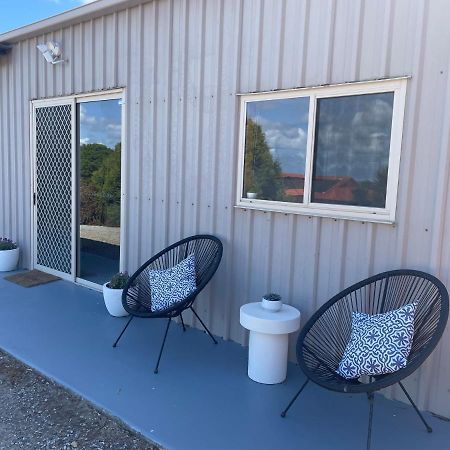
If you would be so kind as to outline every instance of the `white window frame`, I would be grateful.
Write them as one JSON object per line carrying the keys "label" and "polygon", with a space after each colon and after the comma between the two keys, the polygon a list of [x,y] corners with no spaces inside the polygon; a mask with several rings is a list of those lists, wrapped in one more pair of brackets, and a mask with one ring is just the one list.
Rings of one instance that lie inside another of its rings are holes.
{"label": "white window frame", "polygon": [[[372,222],[394,223],[395,219],[402,139],[404,113],[405,107],[407,82],[408,76],[399,78],[303,88],[280,91],[240,94],[239,167],[237,182],[236,207],[239,208],[306,215]],[[341,205],[311,202],[311,194],[316,113],[317,99],[354,95],[379,93],[394,92],[389,159],[385,208]],[[243,197],[245,139],[247,104],[251,102],[294,98],[310,97],[305,168],[304,203],[295,203],[255,199],[250,199]]]}

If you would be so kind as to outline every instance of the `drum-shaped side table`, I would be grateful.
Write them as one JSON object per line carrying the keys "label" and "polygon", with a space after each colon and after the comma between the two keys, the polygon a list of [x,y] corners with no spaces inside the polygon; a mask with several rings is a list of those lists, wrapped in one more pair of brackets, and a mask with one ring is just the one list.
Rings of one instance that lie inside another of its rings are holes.
{"label": "drum-shaped side table", "polygon": [[260,302],[244,304],[240,310],[240,322],[243,327],[250,330],[249,349],[248,376],[254,381],[265,384],[275,384],[283,382],[286,378],[287,368],[289,334],[298,330],[300,325],[300,312],[294,307],[287,305],[283,305],[281,310],[274,312],[263,308]]}

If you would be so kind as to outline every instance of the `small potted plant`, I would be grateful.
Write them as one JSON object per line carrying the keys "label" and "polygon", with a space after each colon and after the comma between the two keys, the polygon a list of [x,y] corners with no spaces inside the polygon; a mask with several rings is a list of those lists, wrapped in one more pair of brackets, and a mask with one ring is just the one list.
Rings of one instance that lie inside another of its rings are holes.
{"label": "small potted plant", "polygon": [[262,299],[262,307],[265,309],[272,311],[279,311],[282,307],[282,303],[281,296],[277,294],[273,293],[268,293],[270,294],[265,294]]}
{"label": "small potted plant", "polygon": [[122,294],[125,287],[129,279],[129,276],[127,272],[121,272],[114,275],[111,280],[103,285],[103,295],[106,307],[108,311],[112,316],[119,317],[126,316],[128,315],[127,311],[123,308],[122,301]]}
{"label": "small potted plant", "polygon": [[256,188],[252,187],[250,187],[248,192],[246,194],[247,198],[250,199],[257,199],[257,192]]}
{"label": "small potted plant", "polygon": [[7,238],[0,238],[0,272],[3,272],[15,270],[17,266],[19,258],[19,249],[16,243],[11,240]]}

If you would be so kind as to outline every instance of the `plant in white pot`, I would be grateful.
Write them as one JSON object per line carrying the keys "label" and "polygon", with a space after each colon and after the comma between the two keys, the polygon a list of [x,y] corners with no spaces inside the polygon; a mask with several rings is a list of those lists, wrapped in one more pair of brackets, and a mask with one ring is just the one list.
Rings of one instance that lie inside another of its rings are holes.
{"label": "plant in white pot", "polygon": [[119,317],[126,316],[128,315],[127,311],[123,308],[122,301],[122,294],[125,287],[129,279],[129,276],[127,272],[121,272],[114,275],[111,280],[103,285],[103,295],[106,307],[108,311],[112,316]]}
{"label": "plant in white pot", "polygon": [[19,249],[16,243],[11,240],[7,238],[0,238],[0,272],[11,271],[16,269],[18,264],[19,256]]}
{"label": "plant in white pot", "polygon": [[257,189],[255,186],[250,186],[247,191],[246,196],[249,199],[257,199],[258,196]]}
{"label": "plant in white pot", "polygon": [[282,307],[282,302],[280,294],[270,293],[269,294],[265,294],[262,299],[262,307],[265,309],[273,311],[279,311]]}

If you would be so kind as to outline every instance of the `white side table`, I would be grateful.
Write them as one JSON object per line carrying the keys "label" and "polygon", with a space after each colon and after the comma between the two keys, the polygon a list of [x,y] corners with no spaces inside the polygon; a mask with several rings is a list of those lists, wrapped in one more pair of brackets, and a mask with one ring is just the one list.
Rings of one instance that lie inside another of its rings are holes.
{"label": "white side table", "polygon": [[283,382],[286,378],[287,369],[288,347],[288,334],[298,330],[300,325],[300,311],[293,307],[288,305],[283,305],[281,310],[275,312],[264,309],[260,302],[244,304],[240,309],[240,322],[243,327],[250,330],[249,349],[248,376],[254,381],[265,384],[275,384]]}

